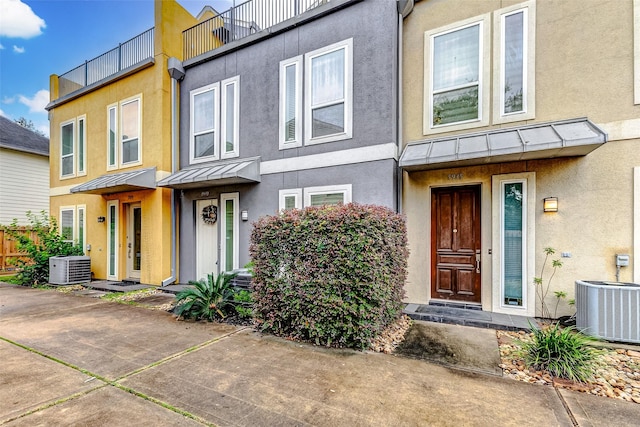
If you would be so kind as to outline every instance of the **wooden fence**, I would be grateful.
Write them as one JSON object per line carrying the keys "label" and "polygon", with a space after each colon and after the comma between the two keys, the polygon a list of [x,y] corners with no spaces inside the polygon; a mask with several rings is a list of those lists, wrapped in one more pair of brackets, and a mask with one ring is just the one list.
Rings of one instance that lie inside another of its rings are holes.
{"label": "wooden fence", "polygon": [[[23,255],[24,253],[19,252],[16,247],[18,243],[6,233],[6,229],[0,227],[0,273],[16,271],[16,267],[13,263]],[[37,237],[36,232],[28,227],[18,227],[16,230],[22,234],[29,235],[33,241],[37,242]]]}

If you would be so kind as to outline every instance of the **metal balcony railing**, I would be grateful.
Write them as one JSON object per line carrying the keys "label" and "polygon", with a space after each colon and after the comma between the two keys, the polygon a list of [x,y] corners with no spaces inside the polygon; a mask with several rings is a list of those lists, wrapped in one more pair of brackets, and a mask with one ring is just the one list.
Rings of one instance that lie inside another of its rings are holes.
{"label": "metal balcony railing", "polygon": [[117,47],[93,59],[87,61],[83,64],[59,76],[59,89],[58,96],[62,97],[75,91],[104,79],[134,65],[154,56],[154,28],[152,28],[121,44]]}
{"label": "metal balcony railing", "polygon": [[183,31],[183,59],[187,60],[217,48],[230,42],[241,39],[257,32],[271,27],[331,1],[332,0],[249,0]]}

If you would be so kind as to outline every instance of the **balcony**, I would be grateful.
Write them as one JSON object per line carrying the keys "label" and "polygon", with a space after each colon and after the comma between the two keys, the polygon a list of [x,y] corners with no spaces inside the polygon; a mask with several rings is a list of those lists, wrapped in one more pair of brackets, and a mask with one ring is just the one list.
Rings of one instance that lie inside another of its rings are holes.
{"label": "balcony", "polygon": [[197,56],[213,50],[231,42],[242,39],[250,35],[269,28],[300,15],[317,7],[330,2],[332,0],[249,0],[183,31],[183,59],[188,60]]}
{"label": "balcony", "polygon": [[58,98],[61,98],[85,87],[89,86],[136,65],[150,58],[154,58],[154,28],[152,28],[125,42],[120,44],[115,48],[93,59],[87,61],[83,64],[59,76]]}

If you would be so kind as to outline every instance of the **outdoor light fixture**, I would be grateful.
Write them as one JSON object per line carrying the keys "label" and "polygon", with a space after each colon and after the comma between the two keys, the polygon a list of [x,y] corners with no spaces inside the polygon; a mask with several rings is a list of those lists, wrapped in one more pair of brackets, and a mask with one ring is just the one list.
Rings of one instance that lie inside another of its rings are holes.
{"label": "outdoor light fixture", "polygon": [[547,197],[549,198],[544,198],[543,205],[543,211],[546,212],[558,212],[558,198],[556,197]]}
{"label": "outdoor light fixture", "polygon": [[243,210],[242,212],[241,210],[241,217],[242,221],[248,221],[248,212],[247,210]]}
{"label": "outdoor light fixture", "polygon": [[104,216],[100,216],[97,218],[98,222],[99,223],[104,223],[106,219]]}

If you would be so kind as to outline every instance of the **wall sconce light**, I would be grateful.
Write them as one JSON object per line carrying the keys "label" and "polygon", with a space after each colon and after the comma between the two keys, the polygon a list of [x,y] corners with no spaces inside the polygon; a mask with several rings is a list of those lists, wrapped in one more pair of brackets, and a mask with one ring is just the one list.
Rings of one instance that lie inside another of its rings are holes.
{"label": "wall sconce light", "polygon": [[246,210],[242,210],[241,213],[241,217],[242,221],[248,221],[248,211]]}
{"label": "wall sconce light", "polygon": [[558,212],[558,198],[556,197],[549,197],[543,199],[543,211],[546,212]]}
{"label": "wall sconce light", "polygon": [[99,216],[97,219],[98,223],[104,223],[106,219],[104,216]]}

